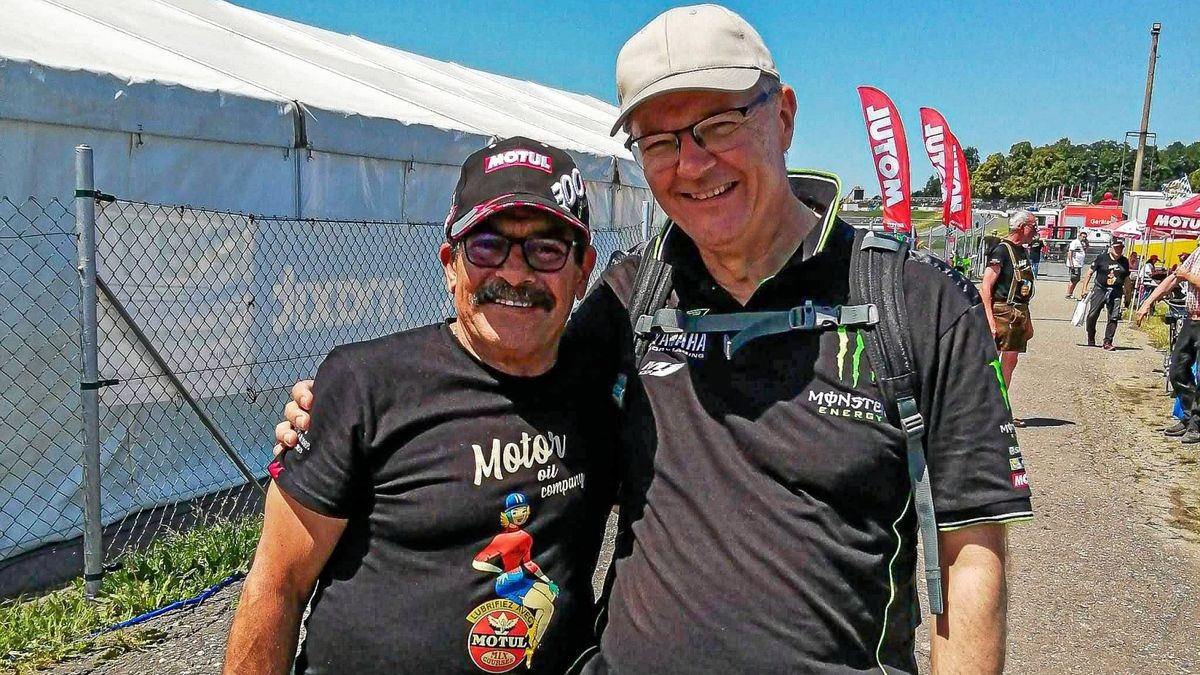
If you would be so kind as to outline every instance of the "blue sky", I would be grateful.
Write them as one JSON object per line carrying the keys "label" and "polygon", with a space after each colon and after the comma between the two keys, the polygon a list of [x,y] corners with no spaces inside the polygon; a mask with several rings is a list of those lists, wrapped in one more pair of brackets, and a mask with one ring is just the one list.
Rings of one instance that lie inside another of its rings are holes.
{"label": "blue sky", "polygon": [[[901,110],[909,140],[915,189],[933,172],[920,146],[919,106],[938,107],[964,145],[976,145],[984,157],[1025,139],[1041,145],[1065,136],[1076,142],[1121,138],[1140,124],[1151,22],[1163,23],[1150,126],[1162,143],[1200,140],[1200,0],[1033,2],[842,2],[824,1],[756,2],[729,0],[726,4],[757,27],[773,53],[784,81],[796,88],[800,106],[789,164],[837,171],[847,186],[857,183],[877,191],[855,86],[868,83],[886,91]],[[615,103],[613,64],[621,45],[631,34],[674,2],[497,2],[446,0],[392,2],[359,0],[233,0],[236,4],[336,31],[353,34],[427,56],[588,94]]]}

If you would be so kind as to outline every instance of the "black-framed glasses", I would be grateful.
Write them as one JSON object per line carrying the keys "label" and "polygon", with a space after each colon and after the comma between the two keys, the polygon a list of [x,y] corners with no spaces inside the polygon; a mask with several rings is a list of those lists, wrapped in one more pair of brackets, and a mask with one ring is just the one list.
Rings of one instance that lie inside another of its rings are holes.
{"label": "black-framed glasses", "polygon": [[745,141],[747,137],[737,132],[744,126],[752,109],[766,102],[779,90],[774,88],[764,92],[745,105],[710,116],[691,125],[674,130],[653,133],[626,140],[625,147],[633,151],[638,162],[646,169],[653,170],[673,166],[677,163],[683,134],[690,134],[697,145],[714,154],[733,149]]}
{"label": "black-framed glasses", "polygon": [[469,262],[478,267],[485,268],[497,268],[502,266],[508,258],[513,247],[519,246],[526,263],[533,270],[547,273],[558,272],[565,266],[576,242],[548,236],[532,236],[520,238],[508,237],[499,233],[486,231],[467,235],[463,241],[464,252]]}

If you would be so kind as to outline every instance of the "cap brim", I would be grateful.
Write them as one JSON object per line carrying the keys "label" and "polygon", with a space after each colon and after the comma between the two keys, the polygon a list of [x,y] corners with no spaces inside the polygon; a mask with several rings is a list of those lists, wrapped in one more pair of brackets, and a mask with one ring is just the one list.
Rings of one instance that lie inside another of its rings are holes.
{"label": "cap brim", "polygon": [[461,218],[449,225],[447,229],[447,238],[453,240],[464,236],[475,226],[489,217],[504,210],[520,207],[530,207],[549,213],[579,230],[584,236],[586,244],[590,245],[592,240],[590,228],[570,212],[551,200],[533,195],[514,193],[494,199],[473,209]]}
{"label": "cap brim", "polygon": [[610,131],[610,136],[614,136],[620,131],[631,112],[639,105],[649,99],[663,94],[681,91],[718,91],[739,92],[748,90],[757,83],[763,71],[758,68],[746,66],[747,67],[726,67],[703,69],[670,75],[646,87],[629,99],[623,102],[617,119]]}

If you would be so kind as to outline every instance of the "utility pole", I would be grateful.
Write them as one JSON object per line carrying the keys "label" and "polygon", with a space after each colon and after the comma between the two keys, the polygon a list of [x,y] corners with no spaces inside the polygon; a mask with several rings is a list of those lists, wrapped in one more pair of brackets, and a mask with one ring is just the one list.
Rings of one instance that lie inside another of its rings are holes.
{"label": "utility pole", "polygon": [[1140,130],[1131,190],[1135,191],[1139,190],[1142,176],[1143,164],[1150,111],[1159,36],[1161,29],[1161,23],[1154,22],[1151,29],[1151,46]]}

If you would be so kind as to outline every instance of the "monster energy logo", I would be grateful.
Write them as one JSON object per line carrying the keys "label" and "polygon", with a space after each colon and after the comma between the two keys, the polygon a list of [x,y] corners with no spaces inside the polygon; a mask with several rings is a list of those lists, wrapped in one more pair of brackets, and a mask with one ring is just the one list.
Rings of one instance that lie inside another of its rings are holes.
{"label": "monster energy logo", "polygon": [[1004,379],[1000,360],[997,358],[988,364],[993,368],[1007,409],[1011,410],[1010,402],[1006,384]]}
{"label": "monster energy logo", "polygon": [[[838,326],[837,331],[839,346],[837,357],[839,381],[846,379],[845,368],[846,357],[849,353],[849,339],[846,326]],[[855,331],[855,347],[851,359],[851,367],[852,385],[857,387],[860,377],[861,358],[865,348],[865,341],[860,331]],[[872,382],[875,376],[872,372]]]}

